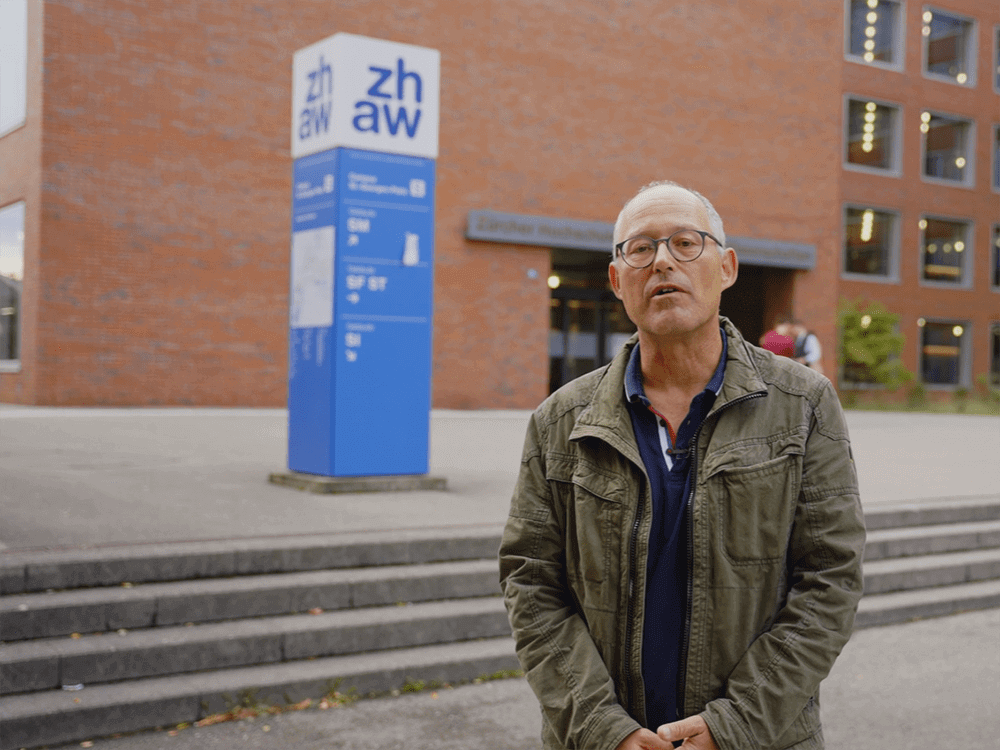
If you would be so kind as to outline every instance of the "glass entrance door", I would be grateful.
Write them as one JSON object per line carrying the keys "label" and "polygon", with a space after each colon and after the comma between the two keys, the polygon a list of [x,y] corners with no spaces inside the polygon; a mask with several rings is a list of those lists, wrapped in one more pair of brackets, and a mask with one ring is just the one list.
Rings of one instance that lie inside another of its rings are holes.
{"label": "glass entrance door", "polygon": [[549,353],[550,357],[550,392],[573,379],[604,365],[612,359],[635,329],[626,316],[620,302],[610,292],[570,288],[553,290],[550,305]]}
{"label": "glass entrance door", "polygon": [[548,281],[551,290],[549,344],[550,368],[550,392],[573,379],[604,365],[612,359],[635,329],[625,314],[621,303],[611,291],[608,276],[609,253],[604,252],[552,248],[552,275]]}

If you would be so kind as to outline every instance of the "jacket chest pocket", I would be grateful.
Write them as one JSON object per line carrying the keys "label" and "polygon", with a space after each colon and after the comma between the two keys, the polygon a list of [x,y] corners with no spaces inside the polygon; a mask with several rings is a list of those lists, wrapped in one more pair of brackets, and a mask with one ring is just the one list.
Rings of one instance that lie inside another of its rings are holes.
{"label": "jacket chest pocket", "polygon": [[624,500],[627,490],[627,484],[622,477],[589,471],[586,466],[576,465],[572,471],[555,478],[565,514],[565,566],[567,578],[581,605],[586,610],[616,611],[618,603],[622,551]]}
{"label": "jacket chest pocket", "polygon": [[801,455],[787,454],[754,465],[722,467],[707,480],[709,495],[713,504],[713,513],[720,546],[729,562],[735,565],[750,565],[773,564],[784,560],[801,480]]}

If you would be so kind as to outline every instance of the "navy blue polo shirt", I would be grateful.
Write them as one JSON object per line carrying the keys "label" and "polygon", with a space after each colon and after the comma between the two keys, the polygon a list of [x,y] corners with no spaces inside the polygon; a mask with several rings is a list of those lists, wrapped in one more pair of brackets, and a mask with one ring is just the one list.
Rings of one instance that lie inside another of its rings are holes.
{"label": "navy blue polo shirt", "polygon": [[625,388],[633,428],[652,491],[652,527],[650,532],[643,636],[642,669],[645,690],[647,727],[655,731],[659,725],[677,720],[677,694],[682,642],[686,618],[688,566],[685,510],[690,494],[690,460],[688,449],[695,434],[714,404],[723,382],[728,345],[725,333],[720,329],[723,347],[719,363],[706,388],[692,400],[688,414],[677,430],[653,409],[644,392],[638,344],[632,351],[625,375]]}

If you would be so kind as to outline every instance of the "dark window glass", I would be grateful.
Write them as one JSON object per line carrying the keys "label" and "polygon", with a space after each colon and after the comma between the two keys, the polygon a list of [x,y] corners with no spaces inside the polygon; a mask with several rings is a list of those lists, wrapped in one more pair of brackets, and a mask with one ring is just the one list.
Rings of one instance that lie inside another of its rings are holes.
{"label": "dark window glass", "polygon": [[991,326],[990,339],[990,381],[993,386],[1000,386],[1000,324],[994,324]]}
{"label": "dark window glass", "polygon": [[996,126],[994,129],[993,156],[993,187],[1000,190],[1000,126]]}
{"label": "dark window glass", "polygon": [[850,273],[889,276],[891,271],[892,259],[893,226],[895,217],[891,214],[867,208],[848,208],[846,213],[844,271]]}
{"label": "dark window glass", "polygon": [[924,280],[961,284],[964,280],[964,270],[966,266],[968,225],[960,222],[953,222],[936,219],[925,219],[926,225],[923,232],[923,276]]}
{"label": "dark window glass", "polygon": [[847,161],[852,164],[883,169],[891,169],[895,167],[895,143],[894,134],[896,122],[896,109],[869,101],[851,99],[848,104],[848,118]]}
{"label": "dark window glass", "polygon": [[967,178],[971,160],[969,154],[969,122],[930,114],[924,112],[921,129],[924,133],[924,175],[931,177],[964,182]]}
{"label": "dark window glass", "polygon": [[993,287],[1000,288],[1000,225],[994,225],[991,246],[991,282]]}
{"label": "dark window glass", "polygon": [[964,325],[956,322],[926,322],[922,330],[922,378],[925,383],[943,385],[958,385],[961,381],[961,366],[963,338],[966,334]]}
{"label": "dark window glass", "polygon": [[897,62],[898,58],[897,43],[897,32],[899,13],[899,3],[889,0],[852,0],[850,10],[850,54],[861,58],[866,62],[878,61],[890,64]]}
{"label": "dark window glass", "polygon": [[24,202],[19,202],[0,209],[0,361],[9,360],[16,360],[20,359],[21,315],[21,300],[24,265]]}
{"label": "dark window glass", "polygon": [[938,11],[926,10],[923,16],[923,33],[926,38],[925,57],[925,68],[927,72],[948,77],[961,84],[970,83],[969,75],[972,68],[970,50],[973,24],[969,21]]}

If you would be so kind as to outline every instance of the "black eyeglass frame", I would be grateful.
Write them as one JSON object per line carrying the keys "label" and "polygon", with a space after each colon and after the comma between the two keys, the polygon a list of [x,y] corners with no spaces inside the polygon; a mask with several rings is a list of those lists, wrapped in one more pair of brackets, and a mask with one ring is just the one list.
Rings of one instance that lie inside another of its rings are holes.
{"label": "black eyeglass frame", "polygon": [[[646,235],[637,235],[626,239],[614,245],[617,256],[622,258],[624,262],[632,268],[641,269],[647,268],[655,262],[660,243],[666,243],[670,255],[679,262],[691,262],[700,258],[704,251],[706,245],[705,238],[711,238],[720,248],[724,247],[723,243],[709,232],[695,229],[681,229],[665,238],[655,239]],[[673,237],[682,232],[694,232],[702,236],[702,247],[697,255],[691,258],[680,258],[672,252],[670,241]],[[637,238],[644,238],[650,240],[654,245],[655,249],[649,262],[642,266],[635,266],[626,259],[622,251],[623,245]]]}

